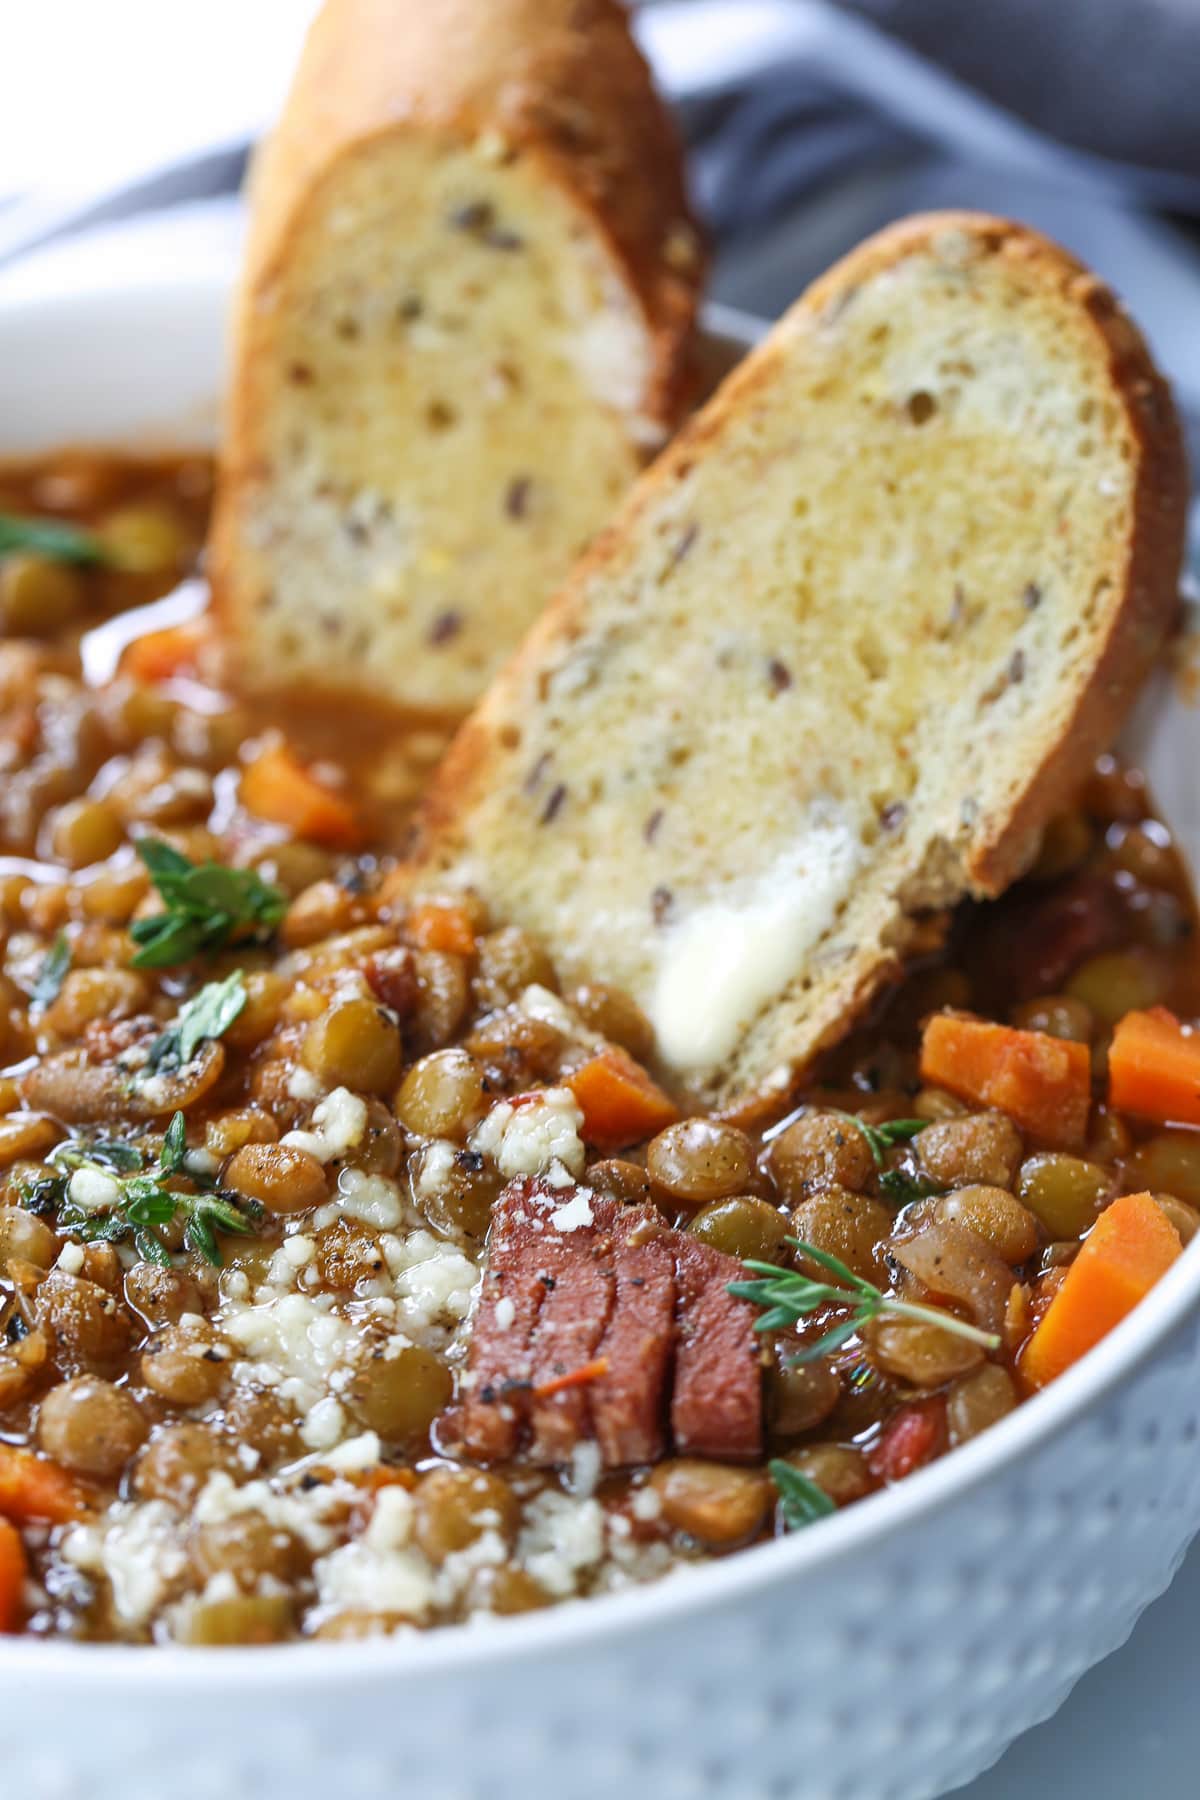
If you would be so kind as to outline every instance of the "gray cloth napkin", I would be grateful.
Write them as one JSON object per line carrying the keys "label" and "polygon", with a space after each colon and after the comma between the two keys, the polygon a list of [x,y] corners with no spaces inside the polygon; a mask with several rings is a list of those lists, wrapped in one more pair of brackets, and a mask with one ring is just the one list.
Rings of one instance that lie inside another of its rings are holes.
{"label": "gray cloth napkin", "polygon": [[[1036,173],[1040,153],[1046,185],[1069,181],[1085,191],[1200,217],[1200,0],[774,0],[782,44],[788,27],[808,27],[808,53],[765,64],[741,84],[685,105],[698,199],[719,239],[751,234],[775,214],[866,165],[901,159],[925,148],[964,168],[997,168],[1010,153],[1024,178]],[[690,13],[699,32],[717,8],[683,0],[673,11],[680,25]],[[923,111],[906,102],[919,77],[930,92]],[[906,53],[889,62],[884,46]]]}
{"label": "gray cloth napkin", "polygon": [[1200,4],[1195,0],[839,0],[844,9],[868,19],[1052,137],[1148,171],[1176,171],[1200,178]]}

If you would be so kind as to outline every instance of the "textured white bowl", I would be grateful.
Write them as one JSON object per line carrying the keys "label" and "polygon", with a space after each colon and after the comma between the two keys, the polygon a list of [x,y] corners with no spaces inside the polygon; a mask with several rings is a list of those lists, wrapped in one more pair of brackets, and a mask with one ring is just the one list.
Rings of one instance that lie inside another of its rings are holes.
{"label": "textured white bowl", "polygon": [[[961,1452],[810,1531],[631,1593],[405,1641],[240,1651],[133,1650],[0,1640],[0,1793],[45,1800],[546,1800],[914,1800],[960,1784],[994,1760],[1017,1734],[1054,1710],[1084,1670],[1124,1640],[1142,1609],[1167,1585],[1200,1522],[1200,1251],[1190,1251],[1130,1320],[1056,1386]],[[147,275],[114,272],[56,287],[53,270],[0,292],[0,457],[68,442],[201,444],[211,440],[230,264],[227,246]],[[1200,718],[1163,678],[1145,698],[1130,739],[1188,852],[1200,854]]]}

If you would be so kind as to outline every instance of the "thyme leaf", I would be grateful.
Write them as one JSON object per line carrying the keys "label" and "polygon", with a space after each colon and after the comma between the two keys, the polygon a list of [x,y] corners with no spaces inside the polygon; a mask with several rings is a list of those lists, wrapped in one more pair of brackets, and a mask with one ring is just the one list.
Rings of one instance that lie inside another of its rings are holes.
{"label": "thyme leaf", "polygon": [[902,1119],[890,1121],[880,1125],[873,1125],[855,1114],[844,1112],[838,1115],[854,1126],[865,1140],[877,1167],[881,1169],[886,1168],[886,1154],[889,1149],[899,1144],[909,1142],[928,1126],[929,1121],[922,1119]]}
{"label": "thyme leaf", "polygon": [[835,1512],[835,1504],[821,1487],[786,1460],[777,1457],[768,1463],[768,1473],[779,1494],[781,1513],[787,1531],[799,1530]]}
{"label": "thyme leaf", "polygon": [[265,942],[273,935],[288,907],[285,893],[250,869],[235,869],[213,862],[198,864],[159,839],[141,838],[135,847],[165,907],[162,912],[131,922],[130,934],[139,947],[132,960],[132,967],[169,968],[235,943]]}
{"label": "thyme leaf", "polygon": [[41,965],[30,995],[30,1004],[43,1009],[49,1006],[58,995],[71,964],[72,956],[71,947],[65,932],[60,931]]}
{"label": "thyme leaf", "polygon": [[939,1196],[948,1191],[945,1187],[925,1177],[911,1175],[901,1169],[888,1169],[879,1176],[879,1187],[891,1202],[899,1208],[919,1200]]}
{"label": "thyme leaf", "polygon": [[[157,1161],[149,1167],[138,1146],[109,1140],[72,1140],[56,1147],[48,1161],[59,1173],[36,1185],[41,1209],[53,1201],[59,1224],[84,1242],[116,1242],[130,1236],[141,1259],[163,1266],[171,1266],[171,1255],[158,1232],[184,1214],[184,1243],[216,1267],[222,1263],[217,1231],[243,1235],[252,1233],[262,1213],[260,1205],[246,1197],[200,1185],[205,1178],[194,1173],[188,1161],[185,1117],[178,1111],[171,1117]],[[191,1192],[168,1188],[164,1182],[184,1169],[199,1191]],[[101,1179],[79,1184],[73,1178],[82,1171]]]}
{"label": "thyme leaf", "polygon": [[151,1043],[144,1074],[151,1076],[176,1070],[190,1064],[204,1040],[220,1038],[243,1010],[247,997],[241,969],[234,971],[222,981],[208,983],[182,1004],[174,1022]]}
{"label": "thyme leaf", "polygon": [[754,1324],[759,1332],[788,1329],[826,1305],[847,1308],[847,1315],[813,1344],[804,1346],[790,1361],[793,1366],[815,1361],[839,1348],[874,1318],[885,1317],[914,1319],[930,1323],[994,1352],[1001,1340],[941,1308],[901,1300],[855,1274],[843,1261],[804,1241],[789,1237],[786,1242],[810,1261],[836,1278],[835,1282],[817,1282],[798,1270],[785,1270],[771,1263],[747,1260],[743,1266],[759,1279],[728,1284],[728,1293],[762,1308],[762,1315]]}

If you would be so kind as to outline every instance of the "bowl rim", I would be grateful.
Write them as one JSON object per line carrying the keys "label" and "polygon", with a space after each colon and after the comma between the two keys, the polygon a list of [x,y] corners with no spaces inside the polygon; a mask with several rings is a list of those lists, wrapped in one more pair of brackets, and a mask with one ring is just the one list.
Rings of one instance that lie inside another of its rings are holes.
{"label": "bowl rim", "polygon": [[[1014,1472],[1055,1436],[1078,1424],[1155,1355],[1200,1301],[1200,1237],[1134,1312],[1059,1380],[977,1438],[891,1488],[878,1491],[809,1529],[673,1572],[646,1585],[574,1599],[523,1616],[326,1646],[309,1642],[211,1652],[179,1645],[94,1644],[16,1636],[0,1639],[0,1678],[48,1678],[107,1693],[125,1687],[136,1658],[139,1702],[148,1692],[197,1691],[251,1699],[280,1682],[290,1694],[405,1677],[411,1682],[496,1664],[526,1664],[555,1655],[608,1649],[618,1642],[690,1615],[697,1617],[815,1572],[823,1575],[917,1523],[932,1518],[996,1475]],[[746,349],[766,330],[766,322],[736,309],[709,302],[702,315],[708,336]],[[0,335],[11,317],[46,301],[46,294],[0,306]],[[57,298],[84,308],[95,295],[83,287]],[[142,295],[160,285],[142,280]]]}

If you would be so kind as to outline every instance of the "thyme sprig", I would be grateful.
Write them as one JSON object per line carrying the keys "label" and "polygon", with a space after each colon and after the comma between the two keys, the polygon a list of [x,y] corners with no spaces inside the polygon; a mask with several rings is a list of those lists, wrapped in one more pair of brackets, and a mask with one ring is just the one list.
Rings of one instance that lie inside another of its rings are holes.
{"label": "thyme sprig", "polygon": [[[184,1214],[183,1243],[214,1266],[222,1265],[217,1231],[246,1235],[253,1231],[262,1211],[255,1201],[214,1187],[202,1164],[188,1150],[184,1114],[176,1111],[168,1126],[157,1160],[149,1164],[138,1146],[118,1140],[71,1140],[56,1147],[48,1160],[57,1174],[36,1183],[30,1198],[39,1212],[54,1204],[59,1225],[84,1242],[114,1242],[129,1237],[142,1260],[169,1267],[172,1259],[158,1232]],[[171,1177],[186,1176],[195,1191],[165,1185]]]}
{"label": "thyme sprig", "polygon": [[754,1328],[760,1332],[788,1329],[826,1305],[847,1308],[847,1315],[813,1344],[803,1346],[790,1360],[793,1365],[812,1362],[835,1351],[875,1318],[905,1318],[932,1324],[992,1351],[1000,1347],[1000,1336],[981,1330],[943,1309],[901,1300],[855,1274],[843,1261],[802,1240],[789,1238],[785,1241],[805,1258],[836,1277],[836,1283],[815,1281],[798,1270],[785,1270],[771,1263],[748,1260],[744,1266],[759,1279],[728,1284],[728,1293],[764,1309]]}
{"label": "thyme sprig", "polygon": [[132,921],[129,934],[140,947],[132,959],[134,968],[168,968],[231,945],[268,941],[284,917],[288,902],[284,891],[249,869],[236,869],[214,862],[196,863],[163,841],[142,837],[135,847],[164,905],[163,911]]}
{"label": "thyme sprig", "polygon": [[852,1124],[865,1140],[877,1167],[881,1169],[887,1167],[887,1151],[897,1145],[909,1142],[928,1126],[929,1120],[912,1118],[892,1120],[879,1125],[872,1124],[854,1113],[841,1112],[837,1115]]}
{"label": "thyme sprig", "polygon": [[877,1169],[881,1171],[878,1184],[882,1193],[897,1207],[945,1193],[944,1187],[924,1177],[910,1175],[906,1170],[888,1167],[887,1152],[895,1146],[910,1142],[931,1123],[923,1119],[900,1119],[874,1125],[855,1114],[844,1112],[838,1115],[854,1126],[866,1141]]}

